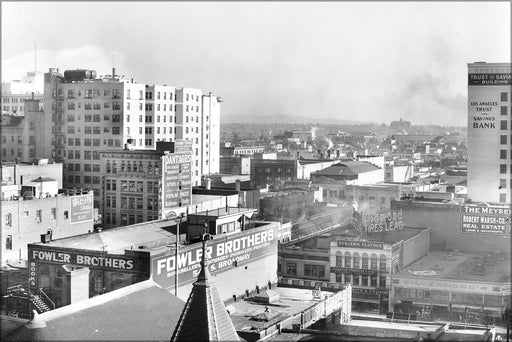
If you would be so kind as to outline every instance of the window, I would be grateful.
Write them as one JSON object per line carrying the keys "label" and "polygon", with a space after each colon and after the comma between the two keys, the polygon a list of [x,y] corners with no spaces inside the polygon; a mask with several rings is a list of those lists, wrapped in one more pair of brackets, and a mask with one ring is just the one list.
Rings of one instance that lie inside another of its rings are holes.
{"label": "window", "polygon": [[36,218],[35,216],[36,222],[41,223],[42,221],[42,210],[36,210]]}
{"label": "window", "polygon": [[305,264],[304,267],[304,276],[311,277],[321,277],[321,278],[325,277],[325,267],[322,265],[313,265]]}
{"label": "window", "polygon": [[499,188],[502,189],[506,189],[506,179],[500,179],[500,184]]}
{"label": "window", "polygon": [[506,116],[507,114],[507,107],[505,106],[501,106],[501,115],[502,115]]}
{"label": "window", "polygon": [[362,261],[362,269],[368,269],[368,256],[365,254],[363,254]]}
{"label": "window", "polygon": [[505,164],[500,164],[500,174],[506,174],[507,172],[507,165]]}
{"label": "window", "polygon": [[500,135],[500,144],[507,144],[507,135]]}
{"label": "window", "polygon": [[10,213],[5,215],[5,226],[11,227],[12,225],[12,214]]}
{"label": "window", "polygon": [[57,209],[55,208],[51,208],[51,218],[54,220],[56,220],[57,213]]}
{"label": "window", "polygon": [[379,266],[380,270],[385,270],[386,268],[386,257],[385,255],[381,255],[380,258],[380,264]]}
{"label": "window", "polygon": [[295,275],[297,274],[297,265],[298,264],[294,263],[287,262],[286,265],[286,274]]}
{"label": "window", "polygon": [[115,110],[120,110],[121,108],[121,106],[119,102],[114,102],[112,105],[112,109]]}
{"label": "window", "polygon": [[115,98],[119,98],[120,96],[120,94],[119,89],[113,89],[112,92],[112,97]]}
{"label": "window", "polygon": [[507,150],[502,150],[504,149],[500,150],[500,159],[507,159]]}
{"label": "window", "polygon": [[352,266],[351,262],[352,262],[350,253],[349,252],[345,252],[345,267],[351,268]]}
{"label": "window", "polygon": [[507,121],[505,120],[501,120],[500,123],[500,129],[503,130],[507,130]]}
{"label": "window", "polygon": [[4,247],[8,250],[12,250],[12,235],[7,235],[6,240],[6,247]]}
{"label": "window", "polygon": [[96,110],[101,110],[101,103],[95,102],[93,105],[93,109]]}
{"label": "window", "polygon": [[503,102],[507,102],[507,92],[501,92],[501,101]]}
{"label": "window", "polygon": [[506,193],[500,193],[499,202],[502,203],[506,203]]}
{"label": "window", "polygon": [[358,253],[354,253],[353,258],[353,267],[356,268],[360,268],[360,258]]}
{"label": "window", "polygon": [[339,267],[343,266],[343,256],[341,255],[336,255],[336,266],[340,266]]}
{"label": "window", "polygon": [[377,257],[376,255],[372,255],[371,258],[371,269],[376,270],[377,268]]}

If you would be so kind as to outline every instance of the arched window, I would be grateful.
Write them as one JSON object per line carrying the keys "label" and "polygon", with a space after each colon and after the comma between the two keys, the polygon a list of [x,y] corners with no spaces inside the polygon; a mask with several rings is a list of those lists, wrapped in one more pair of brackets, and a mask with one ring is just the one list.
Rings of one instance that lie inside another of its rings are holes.
{"label": "arched window", "polygon": [[379,269],[381,270],[385,270],[386,268],[386,256],[383,254],[381,254],[380,257],[380,262]]}
{"label": "arched window", "polygon": [[348,252],[345,252],[345,267],[350,267],[348,268],[352,267],[351,256],[352,255]]}
{"label": "arched window", "polygon": [[371,257],[371,269],[373,270],[377,270],[377,256],[376,254],[372,254]]}
{"label": "arched window", "polygon": [[362,258],[362,267],[360,268],[364,269],[368,269],[368,264],[369,260],[367,259],[369,259],[367,254],[365,253],[363,253]]}
{"label": "arched window", "polygon": [[358,253],[356,251],[353,255],[353,262],[354,268],[360,268],[360,257]]}
{"label": "arched window", "polygon": [[342,267],[343,265],[343,256],[341,252],[339,251],[337,252],[336,253],[336,266]]}

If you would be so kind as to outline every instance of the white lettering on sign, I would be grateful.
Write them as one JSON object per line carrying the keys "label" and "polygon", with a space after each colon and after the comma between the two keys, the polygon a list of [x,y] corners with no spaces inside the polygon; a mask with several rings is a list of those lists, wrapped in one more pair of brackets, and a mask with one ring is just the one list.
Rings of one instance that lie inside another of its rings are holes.
{"label": "white lettering on sign", "polygon": [[130,270],[134,268],[134,260],[97,256],[93,256],[77,254],[73,256],[76,257],[72,260],[72,254],[52,251],[46,251],[32,250],[32,259],[37,260],[62,263],[67,264],[82,265],[87,266],[104,267]]}
{"label": "white lettering on sign", "polygon": [[363,214],[363,224],[365,233],[375,233],[384,231],[388,231],[399,230],[403,229],[402,212],[402,208],[397,212],[392,212],[377,214]]}
{"label": "white lettering on sign", "polygon": [[[232,240],[222,241],[212,246],[207,246],[207,253],[211,263],[211,267],[213,267],[214,262],[227,257],[231,254],[235,253],[236,258],[245,253],[245,251],[249,249],[253,250],[266,245],[275,238],[273,229],[259,232],[239,237]],[[179,273],[184,269],[188,268],[193,269],[198,267],[202,257],[202,249],[198,247],[198,249],[185,252],[178,255],[178,261],[176,262],[176,256],[170,256],[156,261],[157,268],[156,273],[159,275],[165,272],[176,272],[176,263]]]}
{"label": "white lettering on sign", "polygon": [[170,165],[183,163],[187,163],[191,161],[191,155],[189,154],[176,154],[174,155],[168,155],[164,156],[166,165],[170,166]]}

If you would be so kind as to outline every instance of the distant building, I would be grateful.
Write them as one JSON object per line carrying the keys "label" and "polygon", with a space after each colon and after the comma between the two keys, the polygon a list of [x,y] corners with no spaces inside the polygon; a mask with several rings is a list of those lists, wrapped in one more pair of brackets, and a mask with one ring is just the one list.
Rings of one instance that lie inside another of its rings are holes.
{"label": "distant building", "polygon": [[48,137],[45,136],[44,127],[44,113],[39,107],[39,101],[33,97],[25,100],[25,111],[24,115],[1,115],[2,132],[1,157],[2,162],[10,162],[14,161],[31,162],[38,158],[44,158],[43,147]]}
{"label": "distant building", "polygon": [[252,155],[256,153],[261,153],[265,151],[265,146],[237,146],[235,147],[221,147],[221,156],[231,157],[235,156],[248,155]]}
{"label": "distant building", "polygon": [[26,75],[20,80],[14,80],[10,82],[2,82],[2,101],[1,105],[2,115],[24,116],[26,112],[26,100],[31,99],[39,100],[37,111],[42,110],[43,100],[43,73],[36,71],[26,72]]}
{"label": "distant building", "polygon": [[3,193],[6,185],[20,185],[18,186],[26,185],[26,183],[31,182],[35,179],[40,177],[45,178],[53,178],[57,183],[57,189],[63,189],[63,165],[60,163],[49,163],[47,159],[40,159],[33,163],[4,163],[0,166],[1,174],[1,180],[3,187],[2,191]]}
{"label": "distant building", "polygon": [[260,213],[266,220],[277,221],[283,220],[287,222],[291,220],[295,220],[306,214],[307,207],[314,203],[315,190],[313,189],[306,190],[294,189],[289,189],[276,192],[270,192],[262,195],[260,201]]}
{"label": "distant building", "polygon": [[293,160],[277,159],[279,160],[257,159],[253,159],[251,162],[251,185],[254,187],[265,187],[266,184],[280,184],[286,181],[293,181],[297,179],[297,162]]}
{"label": "distant building", "polygon": [[414,175],[414,165],[411,164],[407,165],[385,165],[385,182],[409,182]]}
{"label": "distant building", "polygon": [[468,198],[474,201],[484,201],[494,203],[511,203],[511,152],[510,148],[512,140],[511,129],[511,63],[492,63],[478,62],[468,64]]}
{"label": "distant building", "polygon": [[242,175],[249,175],[250,171],[251,157],[238,156],[232,157],[234,156],[222,156],[220,159],[220,168],[219,173],[223,174]]}

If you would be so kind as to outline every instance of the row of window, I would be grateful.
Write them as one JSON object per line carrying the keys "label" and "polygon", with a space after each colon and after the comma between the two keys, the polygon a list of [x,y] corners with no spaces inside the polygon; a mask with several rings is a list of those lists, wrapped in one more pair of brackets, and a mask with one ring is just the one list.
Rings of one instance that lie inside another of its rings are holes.
{"label": "row of window", "polygon": [[[90,159],[96,160],[100,160],[100,152],[98,151],[85,150],[84,153],[83,158],[86,160],[92,160]],[[81,151],[79,150],[67,150],[69,151],[64,151],[64,154],[65,158],[67,153],[67,159],[77,159],[77,160],[81,159]]]}
{"label": "row of window", "polygon": [[337,283],[350,284],[357,286],[363,287],[384,288],[386,287],[386,276],[368,275],[343,274],[342,274],[336,274],[335,280]]}
{"label": "row of window", "polygon": [[[117,139],[104,139],[103,142],[103,146],[116,147],[121,147],[121,140]],[[84,138],[83,142],[85,147],[86,146],[100,146],[101,139],[96,139]],[[81,138],[68,138],[67,143],[68,146],[81,146],[82,140]]]}
{"label": "row of window", "polygon": [[336,255],[336,266],[342,267],[362,269],[371,269],[375,270],[379,269],[382,270],[386,270],[386,257],[383,253],[379,258],[376,254],[372,254],[370,258],[368,256],[365,252],[360,256],[357,252],[352,255],[348,252],[343,255]]}
{"label": "row of window", "polygon": [[[12,219],[12,213],[9,213],[4,215],[4,226],[7,227],[12,227],[13,222]],[[35,213],[34,218],[37,223],[42,223],[43,221],[43,210],[41,209],[37,209],[39,210],[35,210]],[[50,216],[49,216],[51,220],[56,220],[57,218],[57,209],[55,208],[50,208]],[[30,215],[30,211],[26,210],[24,210],[19,213],[21,217],[29,217]],[[63,217],[64,219],[68,219],[68,211],[66,210],[67,211],[63,211]]]}
{"label": "row of window", "polygon": [[507,305],[510,301],[510,296],[495,295],[479,293],[458,292],[454,291],[450,292],[447,290],[419,289],[414,289],[398,287],[395,287],[395,299],[423,300],[436,302],[449,303],[449,302],[456,303],[478,305],[483,304],[487,306],[498,306]]}

